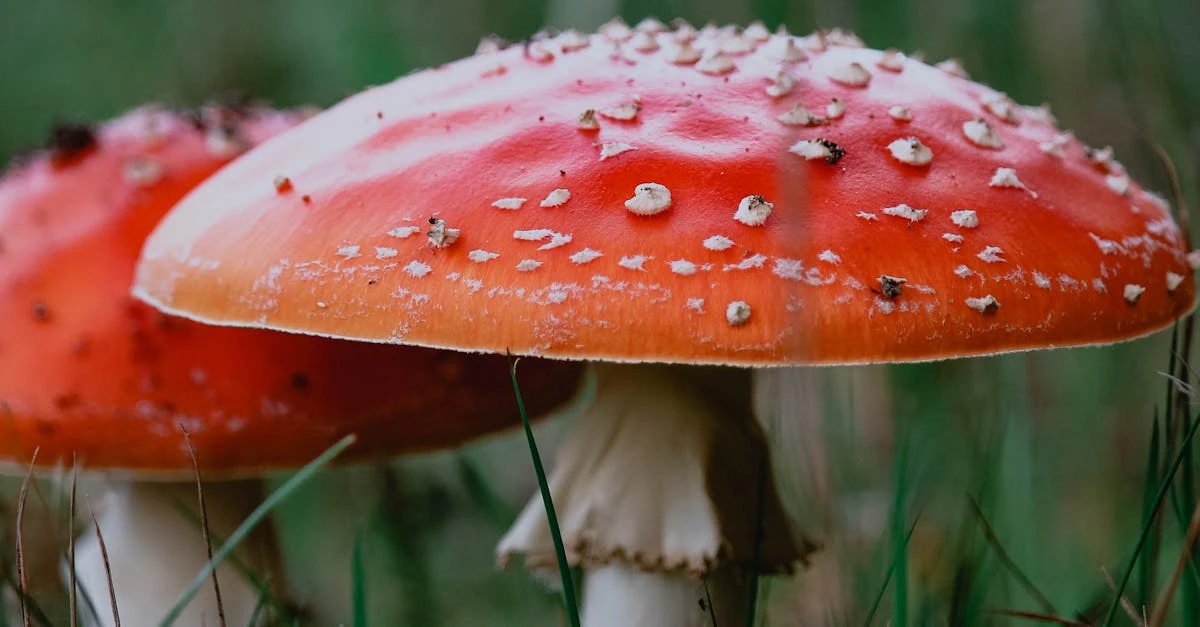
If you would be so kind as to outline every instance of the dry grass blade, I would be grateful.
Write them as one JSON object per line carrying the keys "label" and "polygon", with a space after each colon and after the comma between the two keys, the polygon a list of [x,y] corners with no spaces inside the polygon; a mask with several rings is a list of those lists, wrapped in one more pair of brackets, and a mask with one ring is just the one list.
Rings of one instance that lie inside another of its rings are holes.
{"label": "dry grass blade", "polygon": [[[202,535],[204,541],[209,562],[213,562],[213,549],[202,479],[196,451],[187,431],[180,425],[180,429],[183,434],[185,444],[192,466],[197,488],[200,519]],[[211,574],[219,625],[223,627],[227,627],[226,619],[217,571],[214,567]]]}
{"label": "dry grass blade", "polygon": [[1190,559],[1190,554],[1200,534],[1200,501],[1198,501],[1191,518],[1186,534],[1186,538],[1180,551],[1180,555],[1171,577],[1161,599],[1155,605],[1148,622],[1149,627],[1160,627],[1164,624],[1174,593]]}
{"label": "dry grass blade", "polygon": [[1081,622],[1061,617],[1057,615],[1026,611],[1014,610],[989,610],[991,614],[1021,619],[1038,622],[1077,627],[1089,627],[1088,623]]}
{"label": "dry grass blade", "polygon": [[78,471],[77,461],[73,455],[72,468],[71,487],[68,508],[68,572],[70,627],[77,627],[78,619],[77,599],[78,595],[76,571],[76,545],[74,529],[75,521],[75,512],[77,497]]}
{"label": "dry grass blade", "polygon": [[16,542],[15,555],[22,621],[24,627],[31,627],[31,617],[28,598],[28,588],[26,578],[23,532],[23,521],[29,486],[32,481],[33,474],[38,452],[36,448],[31,457],[27,472],[20,489],[17,506],[15,526],[15,538]]}
{"label": "dry grass blade", "polygon": [[1038,604],[1046,615],[1056,615],[1056,609],[1047,597],[1036,586],[1011,558],[998,538],[974,496],[968,493],[967,497],[973,513],[979,522],[986,540],[997,557],[1008,571],[1014,576],[1025,590]]}
{"label": "dry grass blade", "polygon": [[[1119,598],[1120,605],[1131,620],[1140,627],[1147,627],[1145,617],[1139,615],[1138,611],[1123,593]],[[1100,570],[1105,580],[1114,593],[1118,591],[1117,584],[1105,567],[1101,565]]]}
{"label": "dry grass blade", "polygon": [[113,618],[114,627],[120,627],[121,625],[117,600],[108,553],[101,529],[94,511],[89,503],[89,509],[102,559],[104,567]]}

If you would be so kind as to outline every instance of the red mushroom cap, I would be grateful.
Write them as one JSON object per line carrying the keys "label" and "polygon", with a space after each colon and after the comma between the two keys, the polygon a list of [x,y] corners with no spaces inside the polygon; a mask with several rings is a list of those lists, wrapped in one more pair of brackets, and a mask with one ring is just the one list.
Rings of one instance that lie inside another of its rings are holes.
{"label": "red mushroom cap", "polygon": [[[1163,202],[1134,183],[1108,152],[1089,149],[1057,128],[1045,109],[1018,106],[1004,95],[943,68],[860,46],[855,38],[835,31],[803,38],[718,28],[660,31],[652,27],[620,36],[567,34],[473,57],[363,92],[309,121],[213,178],[169,215],[145,247],[135,293],[158,307],[202,320],[376,341],[574,358],[758,365],[854,363],[933,359],[1129,339],[1162,328],[1194,307],[1194,289],[1181,235]],[[299,193],[278,194],[268,182],[282,172]]]}
{"label": "red mushroom cap", "polygon": [[[516,417],[505,360],[422,349],[401,349],[256,330],[207,327],[163,315],[127,296],[137,254],[146,235],[172,204],[243,149],[296,124],[297,115],[258,110],[207,109],[194,119],[152,108],[137,110],[94,131],[79,126],[55,142],[55,148],[13,168],[0,181],[0,465],[24,468],[37,448],[39,466],[76,459],[88,469],[121,469],[162,478],[191,475],[180,428],[187,430],[207,475],[233,475],[301,465],[350,432],[360,436],[351,458],[447,446],[512,424]],[[578,367],[534,361],[522,366],[522,382],[535,412],[551,408],[569,395]]]}

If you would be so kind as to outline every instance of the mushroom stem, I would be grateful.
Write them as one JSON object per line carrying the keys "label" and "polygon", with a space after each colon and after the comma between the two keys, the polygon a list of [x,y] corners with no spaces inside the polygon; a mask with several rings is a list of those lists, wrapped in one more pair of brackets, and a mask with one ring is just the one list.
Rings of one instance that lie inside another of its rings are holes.
{"label": "mushroom stem", "polygon": [[[208,560],[205,544],[197,518],[183,511],[198,512],[196,484],[131,482],[112,485],[102,504],[97,504],[98,523],[103,536],[118,609],[123,622],[146,625],[164,616]],[[214,537],[226,538],[262,500],[262,483],[255,480],[208,482],[204,486],[208,525]],[[88,524],[76,544],[76,573],[78,584],[99,610],[99,623],[107,627],[114,624],[108,608],[110,597],[105,563],[93,526]],[[217,570],[225,622],[231,625],[248,625],[261,593],[226,560]],[[251,571],[268,576],[279,562],[269,529],[254,533],[239,548],[236,554]],[[180,617],[176,624],[220,624],[215,593],[212,584],[204,586]]]}
{"label": "mushroom stem", "polygon": [[[585,568],[583,615],[585,627],[619,624],[631,627],[684,627],[710,624],[709,599],[717,616],[739,616],[718,624],[740,622],[750,599],[747,574],[788,572],[809,546],[794,543],[775,491],[766,441],[751,412],[750,372],[738,369],[647,365],[601,365],[597,367],[597,395],[560,448],[549,481],[570,563]],[[526,566],[536,570],[554,569],[556,559],[540,497],[534,497],[499,544],[498,553],[502,565],[514,554],[524,554]]]}
{"label": "mushroom stem", "polygon": [[597,627],[607,625],[661,626],[666,627],[705,627],[743,624],[751,598],[747,578],[730,568],[724,568],[711,572],[702,579],[640,570],[623,563],[612,563],[588,569],[583,591],[585,601],[581,622],[584,627]]}

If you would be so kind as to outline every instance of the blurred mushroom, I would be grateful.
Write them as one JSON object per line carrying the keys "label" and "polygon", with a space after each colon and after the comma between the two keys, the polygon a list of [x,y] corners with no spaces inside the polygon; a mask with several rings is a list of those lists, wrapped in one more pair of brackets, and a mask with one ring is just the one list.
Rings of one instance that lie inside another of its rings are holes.
{"label": "blurred mushroom", "polygon": [[[191,118],[148,106],[94,129],[71,133],[72,141],[17,163],[0,181],[0,463],[5,471],[23,474],[35,449],[40,469],[77,462],[84,471],[131,480],[97,501],[122,616],[141,624],[163,614],[207,559],[197,523],[179,514],[178,506],[196,501],[195,479],[182,434],[187,431],[204,478],[209,522],[215,532],[226,536],[261,499],[259,475],[297,468],[349,433],[359,437],[347,460],[447,447],[511,425],[516,418],[505,358],[364,344],[256,330],[207,327],[162,314],[128,297],[134,264],[145,235],[180,197],[246,148],[297,123],[301,116],[262,109],[207,107]],[[523,371],[534,413],[550,409],[569,395],[580,366],[533,361]],[[231,568],[220,569],[228,623],[246,625],[260,594]],[[77,568],[81,584],[98,604],[108,597],[103,565],[93,535],[79,543]],[[212,597],[195,602],[180,620],[192,625],[217,619]],[[254,561],[278,584],[270,543],[246,549],[265,559]],[[250,299],[270,300],[278,284],[267,280]]]}
{"label": "blurred mushroom", "polygon": [[[352,97],[219,173],[178,206],[146,242],[134,293],[165,311],[211,323],[248,325],[368,341],[600,361],[598,397],[560,451],[551,481],[571,562],[586,567],[584,610],[587,625],[691,625],[739,622],[752,598],[743,573],[788,571],[810,545],[793,539],[778,512],[763,435],[751,416],[750,372],[726,368],[929,360],[1131,339],[1164,328],[1195,305],[1182,237],[1163,202],[1131,181],[1117,162],[1059,131],[1044,109],[1020,106],[987,87],[893,52],[872,51],[841,30],[799,37],[727,28],[665,30],[655,21],[627,39],[610,34],[544,37],[421,72]],[[535,568],[554,560],[540,499],[534,499],[500,546],[501,559],[519,553]],[[315,201],[308,208],[265,189],[264,181],[280,170]],[[455,239],[400,238],[430,218],[455,230]],[[245,298],[270,277],[305,289],[283,289],[270,301]],[[362,289],[363,274],[378,278],[376,290]]]}

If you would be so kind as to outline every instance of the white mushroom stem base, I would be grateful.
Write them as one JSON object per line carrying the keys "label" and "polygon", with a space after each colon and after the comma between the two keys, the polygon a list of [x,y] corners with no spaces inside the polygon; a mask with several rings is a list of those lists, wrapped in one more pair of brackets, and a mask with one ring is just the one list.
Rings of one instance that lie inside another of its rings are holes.
{"label": "white mushroom stem base", "polygon": [[[153,625],[171,609],[183,591],[207,562],[207,552],[199,523],[180,511],[180,505],[192,512],[198,512],[197,488],[194,483],[132,483],[112,485],[110,494],[95,504],[111,571],[118,611],[124,625]],[[261,481],[206,482],[204,489],[210,530],[221,537],[227,537],[263,499]],[[99,614],[100,625],[113,626],[107,575],[100,546],[91,524],[76,542],[76,575],[79,587],[91,598]],[[226,622],[231,625],[248,625],[261,594],[227,561],[217,570]],[[237,555],[249,568],[263,575],[277,562],[269,532],[253,536],[239,548]],[[219,625],[215,593],[211,583],[206,584],[176,623],[182,625]]]}
{"label": "white mushroom stem base", "polygon": [[[803,555],[791,536],[776,495],[766,442],[751,413],[750,374],[742,370],[675,366],[605,365],[597,366],[597,395],[559,449],[549,482],[570,563],[585,568],[583,611],[585,627],[686,627],[711,624],[708,598],[721,625],[742,623],[749,599],[749,573],[787,572]],[[557,562],[541,498],[535,496],[497,547],[501,564],[516,554],[524,555],[527,568],[552,572]]]}
{"label": "white mushroom stem base", "polygon": [[747,579],[726,568],[712,572],[702,579],[649,572],[619,563],[588,568],[583,590],[584,605],[581,619],[582,625],[589,627],[616,625],[676,627],[705,627],[744,624],[752,600]]}

